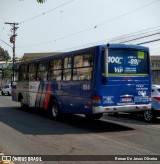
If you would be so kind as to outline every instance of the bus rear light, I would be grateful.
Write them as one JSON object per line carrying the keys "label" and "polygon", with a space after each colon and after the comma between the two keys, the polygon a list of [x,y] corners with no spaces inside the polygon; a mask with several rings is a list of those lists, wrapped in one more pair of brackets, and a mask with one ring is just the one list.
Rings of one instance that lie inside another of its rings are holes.
{"label": "bus rear light", "polygon": [[110,108],[106,108],[106,110],[110,110]]}
{"label": "bus rear light", "polygon": [[144,106],[142,107],[145,109],[148,107]]}
{"label": "bus rear light", "polygon": [[93,103],[101,103],[101,96],[93,96],[92,99]]}

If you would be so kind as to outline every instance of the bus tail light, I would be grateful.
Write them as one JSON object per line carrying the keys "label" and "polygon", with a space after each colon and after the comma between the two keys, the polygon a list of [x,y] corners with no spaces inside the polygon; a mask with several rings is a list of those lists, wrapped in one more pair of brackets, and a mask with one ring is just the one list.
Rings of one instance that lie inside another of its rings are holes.
{"label": "bus tail light", "polygon": [[93,103],[95,103],[98,104],[96,103],[100,104],[101,102],[101,96],[94,96],[92,97]]}

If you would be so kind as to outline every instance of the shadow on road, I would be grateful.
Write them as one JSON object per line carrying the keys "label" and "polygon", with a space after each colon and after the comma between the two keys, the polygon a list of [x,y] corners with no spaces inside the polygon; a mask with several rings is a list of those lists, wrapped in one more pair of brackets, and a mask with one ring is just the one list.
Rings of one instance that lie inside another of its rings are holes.
{"label": "shadow on road", "polygon": [[150,123],[149,121],[148,123],[146,122],[145,121],[142,115],[138,115],[133,113],[119,113],[119,114],[112,116],[108,116],[108,114],[105,114],[104,118],[108,120],[116,121],[124,123],[135,124],[143,125],[160,124],[160,120],[159,118],[154,120]]}
{"label": "shadow on road", "polygon": [[26,111],[22,110],[19,108],[10,108],[0,107],[0,121],[7,125],[24,134],[41,135],[46,135],[50,134],[54,135],[73,134],[77,134],[96,133],[117,132],[133,130],[132,128],[120,125],[106,121],[102,120],[88,120],[84,117],[78,115],[68,116],[67,115],[60,121],[54,121],[52,120],[42,112],[35,110],[31,110],[31,109]]}

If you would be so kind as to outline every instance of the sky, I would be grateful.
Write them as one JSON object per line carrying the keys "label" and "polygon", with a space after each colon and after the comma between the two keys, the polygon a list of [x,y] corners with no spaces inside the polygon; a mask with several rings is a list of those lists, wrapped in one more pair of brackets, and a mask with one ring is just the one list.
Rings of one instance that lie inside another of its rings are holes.
{"label": "sky", "polygon": [[[11,25],[5,24],[5,22],[15,23],[19,23],[18,25],[16,41],[16,57],[22,57],[26,53],[58,52],[71,51],[95,45],[104,44],[108,43],[111,39],[126,35],[129,35],[139,33],[136,37],[140,37],[141,33],[145,34],[147,29],[152,30],[154,34],[160,32],[160,0],[48,0],[44,3],[40,4],[35,0],[0,0],[0,46],[9,52],[9,53],[12,58],[12,45],[9,40],[9,39],[12,34],[11,29]],[[142,45],[149,47],[151,55],[160,55],[160,41],[148,43]],[[147,38],[149,40],[155,40],[160,39],[160,34]],[[127,44],[135,44],[148,41],[145,39],[131,42]],[[151,33],[146,33],[147,34],[153,34]]]}

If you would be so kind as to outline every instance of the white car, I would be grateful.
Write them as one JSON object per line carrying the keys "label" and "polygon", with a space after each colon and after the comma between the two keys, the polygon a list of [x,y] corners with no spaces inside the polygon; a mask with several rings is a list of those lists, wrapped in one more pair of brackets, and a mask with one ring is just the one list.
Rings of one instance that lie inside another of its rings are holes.
{"label": "white car", "polygon": [[5,85],[2,89],[1,94],[4,95],[8,94],[6,95],[12,95],[12,89],[11,84],[9,84]]}
{"label": "white car", "polygon": [[144,114],[144,119],[148,122],[149,122],[153,121],[156,117],[160,116],[160,85],[154,85],[153,83],[152,87],[151,100],[152,105],[152,109],[150,110],[145,111]]}

